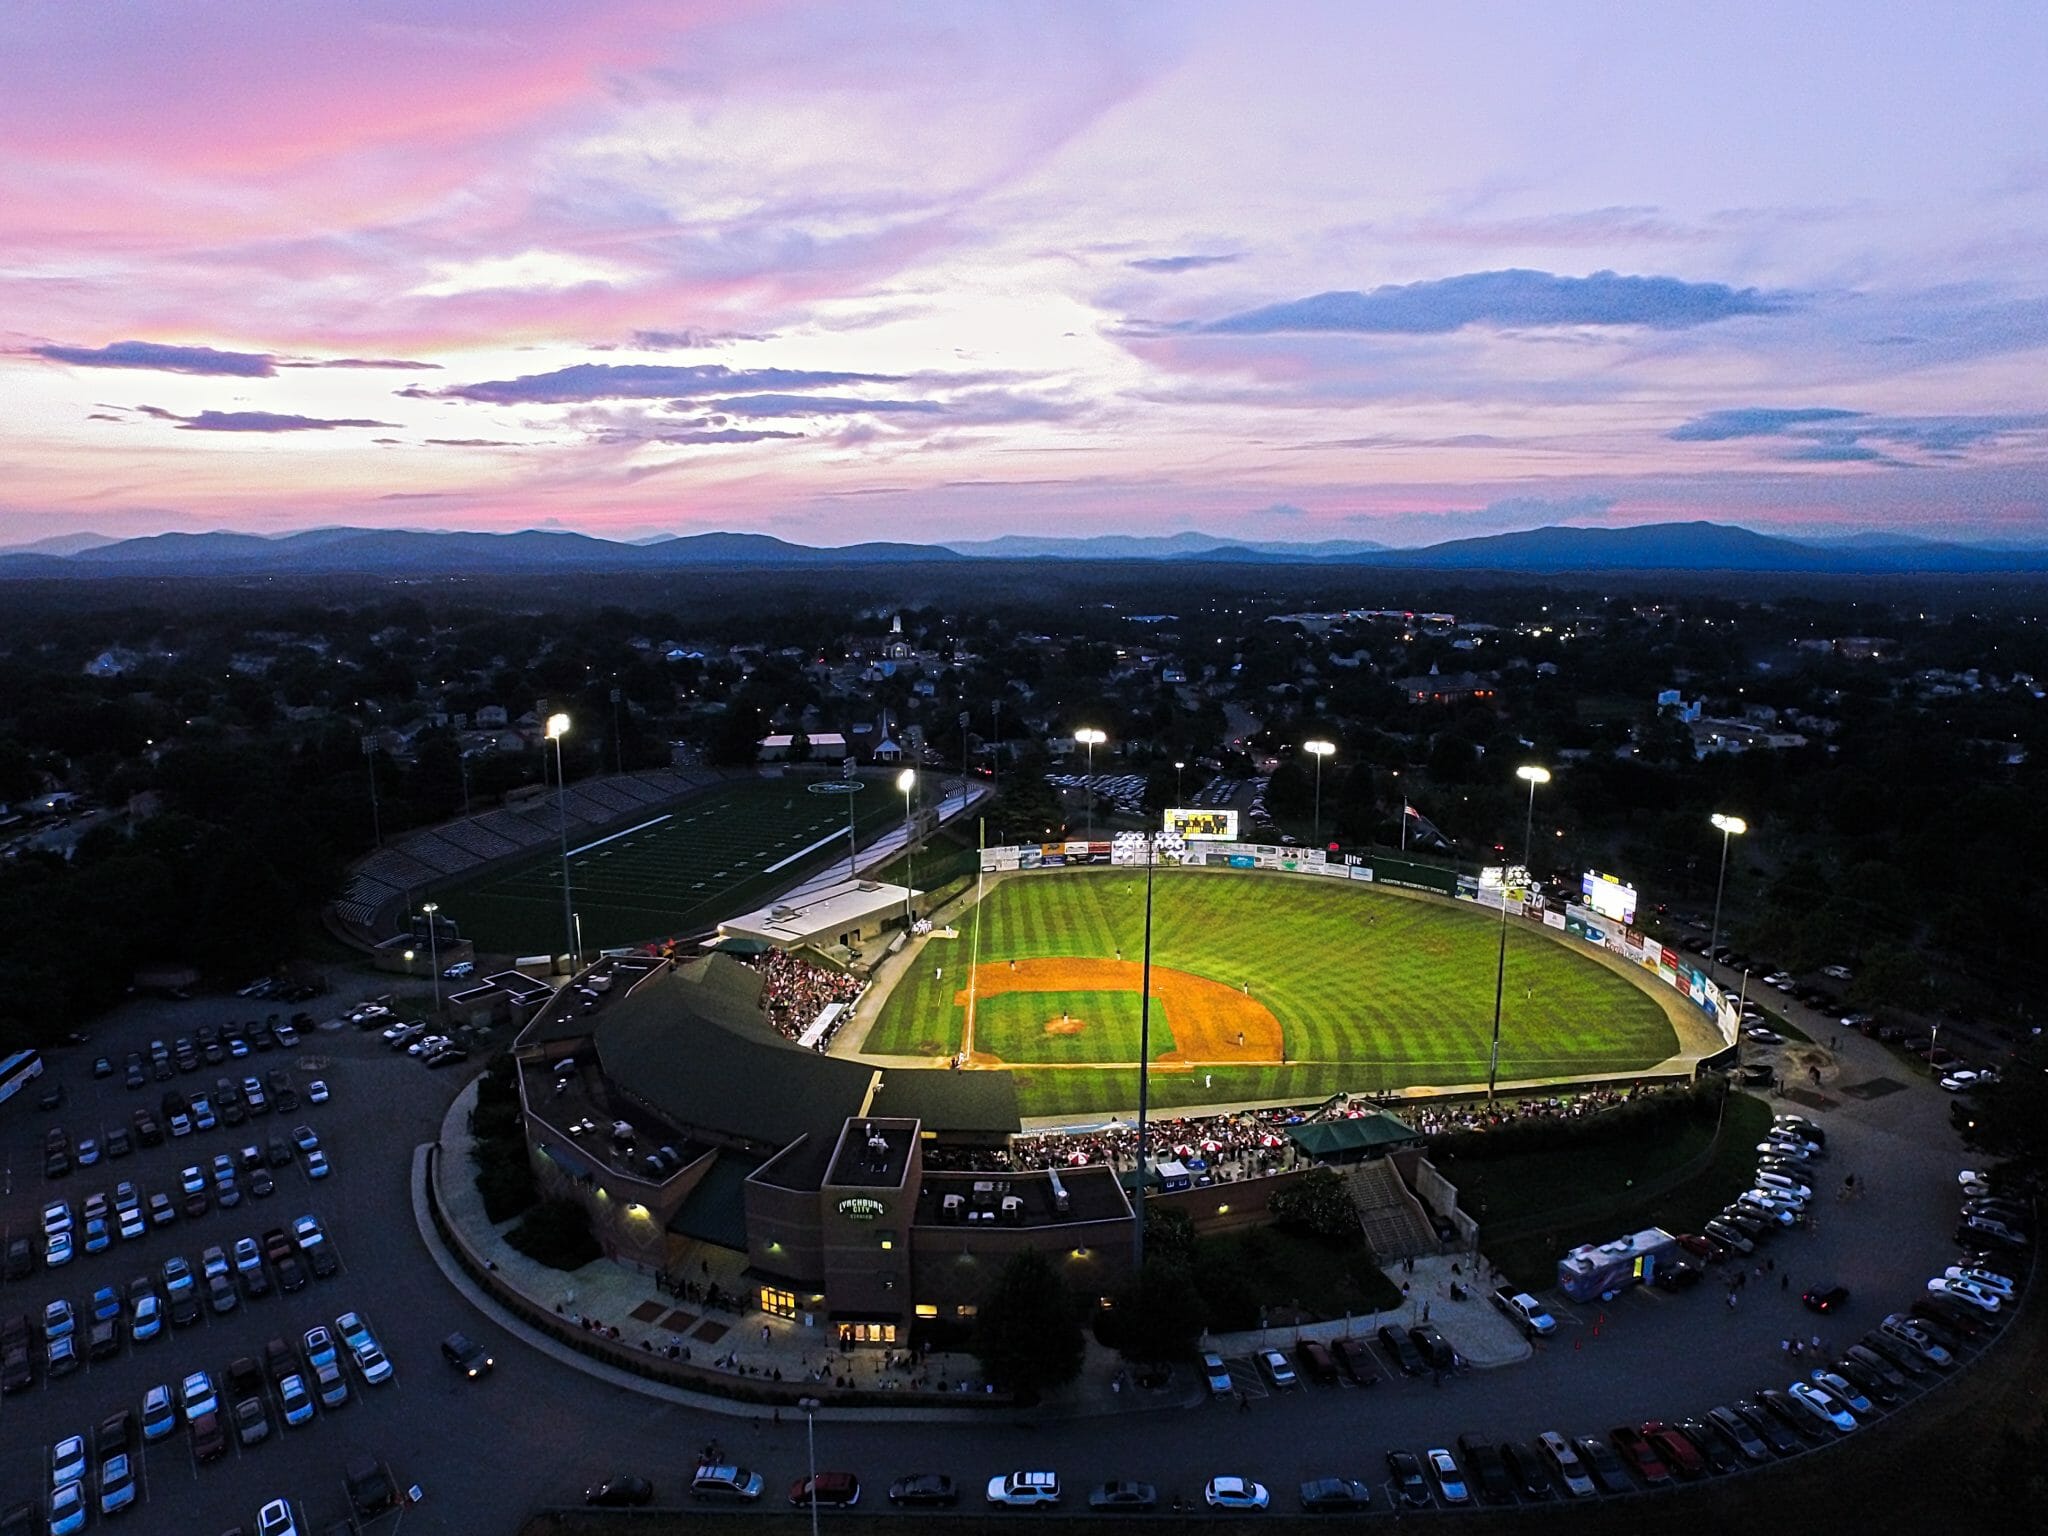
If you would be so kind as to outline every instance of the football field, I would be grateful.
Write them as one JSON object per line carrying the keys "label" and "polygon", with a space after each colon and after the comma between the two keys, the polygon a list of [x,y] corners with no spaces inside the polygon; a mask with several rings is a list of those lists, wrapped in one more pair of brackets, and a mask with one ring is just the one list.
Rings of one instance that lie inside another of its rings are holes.
{"label": "football field", "polygon": [[[811,794],[795,779],[737,781],[688,799],[668,812],[634,818],[625,829],[572,841],[569,860],[574,910],[580,915],[585,952],[702,930],[748,910],[836,860],[843,868],[848,854],[846,799]],[[481,950],[518,954],[559,953],[565,944],[560,853],[553,849],[436,893],[442,909]],[[854,797],[860,846],[902,823],[902,798],[876,783]]]}
{"label": "football field", "polygon": [[[1152,1019],[1155,1099],[1164,1107],[1485,1080],[1490,1049],[1500,928],[1496,914],[1375,891],[1364,884],[1207,869],[1168,869],[1155,880]],[[870,1053],[942,1056],[965,1049],[974,1065],[1015,1068],[1026,1114],[1123,1109],[1135,1104],[1136,1018],[1144,919],[1142,876],[1103,870],[1022,874],[1005,879],[953,926],[958,938],[933,942],[890,995],[865,1044]],[[1517,923],[1509,926],[1501,1032],[1501,1079],[1629,1074],[1664,1060],[1680,1047],[1677,1032],[1656,998],[1573,949]],[[980,963],[970,998],[969,974],[978,924]]]}

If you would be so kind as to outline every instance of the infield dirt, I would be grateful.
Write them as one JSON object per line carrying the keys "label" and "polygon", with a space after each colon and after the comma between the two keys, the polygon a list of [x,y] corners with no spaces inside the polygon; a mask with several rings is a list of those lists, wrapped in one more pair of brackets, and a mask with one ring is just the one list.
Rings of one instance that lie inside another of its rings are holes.
{"label": "infield dirt", "polygon": [[[1208,1063],[1277,1063],[1285,1060],[1283,1030],[1274,1014],[1248,991],[1183,971],[1153,965],[1151,994],[1170,1016],[1176,1049],[1157,1058],[1161,1065]],[[1139,992],[1144,972],[1139,962],[1082,958],[1036,958],[981,967],[974,991],[982,998],[1011,993],[1052,992]],[[971,1037],[965,1045],[975,1063],[995,1065],[1000,1060],[975,1050]],[[970,995],[964,987],[954,993],[953,1003],[966,1009]]]}

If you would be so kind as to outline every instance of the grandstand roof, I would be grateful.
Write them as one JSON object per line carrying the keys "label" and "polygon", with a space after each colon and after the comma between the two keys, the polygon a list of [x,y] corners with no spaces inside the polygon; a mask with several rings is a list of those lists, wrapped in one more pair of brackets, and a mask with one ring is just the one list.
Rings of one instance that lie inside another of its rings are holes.
{"label": "grandstand roof", "polygon": [[760,977],[736,961],[717,956],[646,982],[595,1014],[594,1042],[603,1070],[623,1089],[681,1127],[779,1154],[760,1176],[781,1186],[817,1188],[846,1119],[865,1113],[921,1118],[931,1130],[999,1136],[1019,1129],[1014,1089],[1007,1074],[892,1068],[885,1075],[869,1064],[802,1049],[771,1030],[758,1010]]}
{"label": "grandstand roof", "polygon": [[813,942],[832,943],[837,935],[877,915],[889,915],[903,911],[915,893],[903,886],[871,881],[841,881],[807,896],[800,904],[777,903],[719,924],[721,937],[757,938],[783,949]]}
{"label": "grandstand roof", "polygon": [[743,1251],[748,1247],[744,1191],[745,1180],[758,1168],[757,1160],[728,1151],[718,1153],[716,1160],[668,1223],[669,1232]]}

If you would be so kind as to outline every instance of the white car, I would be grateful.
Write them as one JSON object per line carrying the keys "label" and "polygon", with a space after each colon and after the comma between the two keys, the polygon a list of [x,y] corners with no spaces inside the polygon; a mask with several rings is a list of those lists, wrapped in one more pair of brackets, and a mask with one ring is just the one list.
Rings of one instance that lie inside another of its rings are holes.
{"label": "white car", "polygon": [[81,1435],[63,1437],[53,1445],[50,1454],[50,1481],[53,1488],[82,1480],[86,1473],[88,1462],[87,1444]]}
{"label": "white car", "polygon": [[1997,1313],[2002,1307],[2001,1297],[1969,1280],[1944,1277],[1931,1278],[1926,1287],[1931,1295],[1944,1295],[1977,1308],[1987,1313]]}
{"label": "white car", "polygon": [[1796,978],[1789,973],[1780,971],[1771,973],[1763,978],[1766,984],[1783,991],[1789,991],[1797,985]]}
{"label": "white car", "polygon": [[81,1482],[69,1482],[53,1489],[50,1497],[47,1528],[51,1536],[67,1536],[83,1528],[87,1517],[87,1506]]}
{"label": "white car", "polygon": [[257,1536],[299,1536],[299,1528],[289,1502],[284,1499],[273,1499],[262,1506],[258,1517]]}
{"label": "white car", "polygon": [[1062,1496],[1057,1473],[1041,1471],[1017,1471],[1007,1475],[990,1478],[986,1488],[986,1500],[989,1504],[1010,1507],[1024,1507],[1057,1504]]}
{"label": "white car", "polygon": [[1234,1390],[1232,1380],[1227,1367],[1221,1357],[1214,1353],[1205,1353],[1200,1357],[1204,1375],[1210,1394],[1219,1398],[1232,1396]]}
{"label": "white car", "polygon": [[43,1229],[47,1235],[62,1231],[67,1232],[73,1229],[74,1221],[72,1209],[68,1201],[54,1201],[43,1207],[42,1218]]}
{"label": "white car", "polygon": [[1993,1271],[1979,1267],[1950,1266],[1943,1271],[1946,1278],[1968,1280],[2007,1300],[2011,1299],[2015,1290],[2015,1283],[2008,1277]]}
{"label": "white car", "polygon": [[1788,1389],[1789,1396],[1810,1414],[1839,1433],[1849,1433],[1857,1427],[1857,1420],[1852,1412],[1823,1387],[1809,1382],[1793,1382]]}
{"label": "white car", "polygon": [[1829,978],[1846,982],[1853,979],[1853,972],[1846,966],[1835,964],[1823,967],[1823,974]]}
{"label": "white car", "polygon": [[1450,1451],[1444,1447],[1427,1450],[1426,1459],[1439,1488],[1440,1495],[1445,1503],[1451,1505],[1463,1505],[1470,1501],[1469,1489]]}
{"label": "white car", "polygon": [[73,1242],[70,1232],[57,1232],[49,1235],[46,1244],[46,1267],[58,1267],[69,1263],[73,1256]]}
{"label": "white car", "polygon": [[1873,1406],[1868,1396],[1839,1373],[1823,1369],[1814,1369],[1809,1375],[1815,1385],[1824,1389],[1860,1417],[1873,1413]]}
{"label": "white car", "polygon": [[323,1079],[315,1079],[308,1084],[307,1093],[307,1100],[313,1104],[319,1104],[327,1102],[330,1096],[328,1086]]}
{"label": "white car", "polygon": [[1973,1069],[1959,1068],[1939,1077],[1939,1086],[1945,1090],[1953,1092],[1960,1092],[1991,1080],[1990,1076]]}
{"label": "white car", "polygon": [[1205,1502],[1210,1508],[1237,1511],[1267,1509],[1270,1499],[1269,1492],[1264,1485],[1245,1478],[1234,1476],[1219,1476],[1209,1480],[1204,1489]]}
{"label": "white car", "polygon": [[1743,1032],[1744,1038],[1756,1044],[1775,1045],[1784,1043],[1784,1037],[1769,1028],[1759,1025],[1746,1028]]}

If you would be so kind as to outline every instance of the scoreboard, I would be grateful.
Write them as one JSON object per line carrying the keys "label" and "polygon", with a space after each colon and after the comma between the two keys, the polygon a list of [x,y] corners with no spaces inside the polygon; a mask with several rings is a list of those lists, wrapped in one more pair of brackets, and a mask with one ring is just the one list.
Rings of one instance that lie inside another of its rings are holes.
{"label": "scoreboard", "polygon": [[1191,840],[1236,842],[1238,833],[1238,813],[1233,809],[1169,808],[1164,813],[1163,831]]}
{"label": "scoreboard", "polygon": [[1611,876],[1590,871],[1583,875],[1582,889],[1586,906],[1612,920],[1627,925],[1633,924],[1637,903],[1636,889]]}

